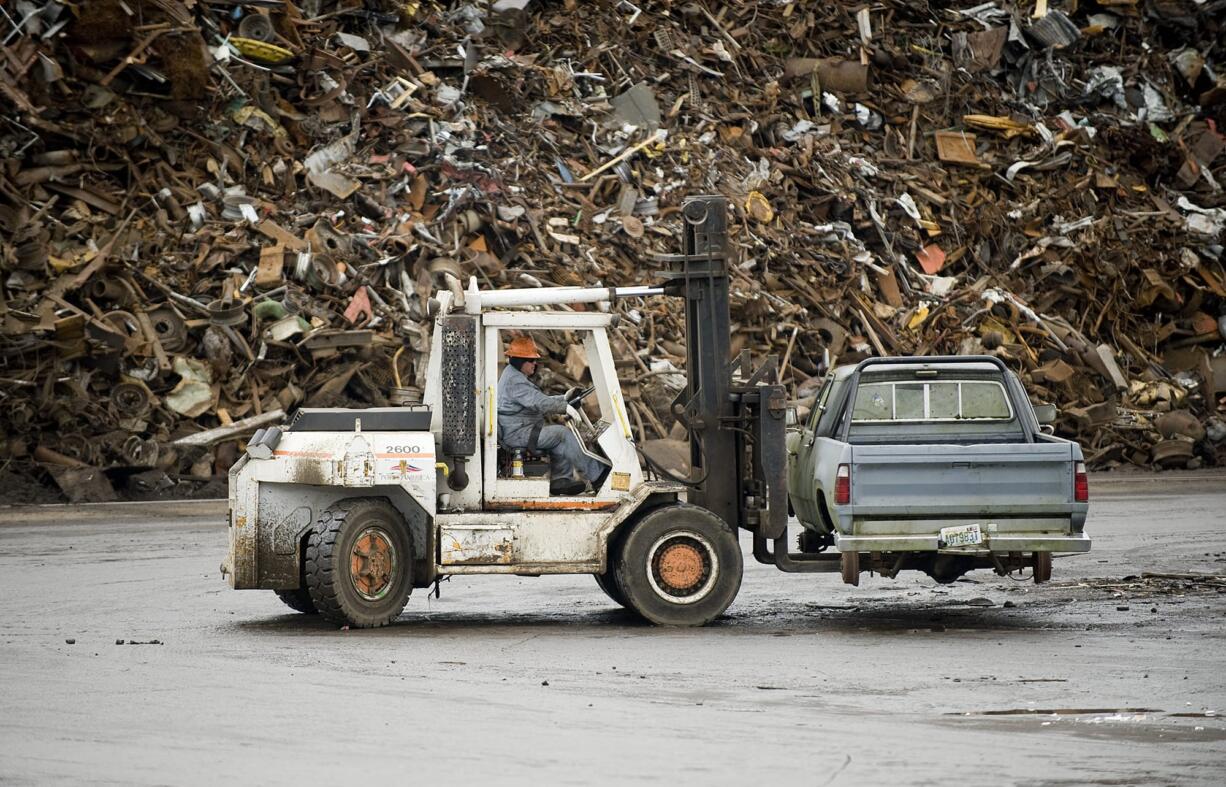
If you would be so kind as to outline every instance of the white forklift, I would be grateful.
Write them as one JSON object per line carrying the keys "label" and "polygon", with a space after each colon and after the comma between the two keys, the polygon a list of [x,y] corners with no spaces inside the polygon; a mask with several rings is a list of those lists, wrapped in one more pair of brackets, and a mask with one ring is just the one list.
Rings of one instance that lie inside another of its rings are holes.
{"label": "white forklift", "polygon": [[[739,591],[743,569],[737,527],[753,532],[758,556],[793,571],[786,549],[786,399],[773,358],[754,368],[746,354],[730,360],[726,202],[721,197],[693,197],[685,202],[683,254],[659,257],[665,268],[658,286],[530,289],[441,291],[431,301],[434,329],[423,405],[372,409],[302,409],[287,426],[258,431],[230,473],[229,553],[221,569],[234,589],[272,589],[291,607],[345,626],[385,626],[400,614],[413,588],[428,588],[450,574],[592,574],[610,598],[657,625],[704,625],[723,613]],[[571,425],[587,451],[609,468],[598,488],[579,495],[551,496],[547,462],[499,446],[497,387],[504,346],[515,336],[548,330],[581,335],[599,418],[591,422],[580,406],[568,409]],[[561,304],[609,304],[619,298],[682,297],[686,308],[687,385],[673,405],[674,416],[687,428],[691,447],[690,476],[675,477],[640,454],[632,433],[607,334],[617,317],[604,310],[548,310]]]}

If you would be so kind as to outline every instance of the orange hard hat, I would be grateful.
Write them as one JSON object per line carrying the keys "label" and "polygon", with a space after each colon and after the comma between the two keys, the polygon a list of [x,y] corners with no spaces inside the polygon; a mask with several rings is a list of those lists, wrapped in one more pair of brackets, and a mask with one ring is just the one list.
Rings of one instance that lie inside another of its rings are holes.
{"label": "orange hard hat", "polygon": [[533,339],[528,336],[521,336],[514,338],[511,342],[505,354],[511,358],[540,359],[541,355]]}

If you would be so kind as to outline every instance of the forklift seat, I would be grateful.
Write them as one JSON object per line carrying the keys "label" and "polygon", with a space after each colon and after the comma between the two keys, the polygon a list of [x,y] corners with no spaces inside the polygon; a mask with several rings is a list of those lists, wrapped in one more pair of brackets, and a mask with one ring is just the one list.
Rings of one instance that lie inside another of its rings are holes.
{"label": "forklift seat", "polygon": [[[550,473],[548,453],[543,451],[532,451],[522,448],[523,456],[525,477],[538,477],[543,476],[548,477]],[[512,462],[514,449],[508,449],[499,445],[497,455],[498,478],[512,478]]]}

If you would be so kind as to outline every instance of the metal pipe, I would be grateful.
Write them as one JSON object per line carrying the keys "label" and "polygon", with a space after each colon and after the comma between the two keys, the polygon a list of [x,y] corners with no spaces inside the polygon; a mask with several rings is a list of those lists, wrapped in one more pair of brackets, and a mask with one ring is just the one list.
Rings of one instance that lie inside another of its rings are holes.
{"label": "metal pipe", "polygon": [[448,289],[453,295],[454,301],[459,307],[463,307],[465,303],[465,294],[458,278],[454,275],[444,271],[443,278]]}
{"label": "metal pipe", "polygon": [[790,573],[812,573],[819,572],[832,573],[841,571],[840,554],[807,554],[803,553],[789,554],[787,550],[787,529],[782,535],[774,540],[774,550],[769,546],[767,538],[757,533],[753,534],[753,555],[758,562],[776,566],[779,570]]}
{"label": "metal pipe", "polygon": [[493,290],[478,290],[474,276],[464,294],[464,308],[467,313],[476,314],[487,308],[537,306],[614,301],[619,298],[644,297],[665,294],[662,287],[641,286],[621,287],[564,287],[524,288]]}
{"label": "metal pipe", "polygon": [[465,466],[466,458],[461,456],[453,456],[454,469],[448,475],[448,487],[454,491],[462,491],[467,487],[469,480],[468,474]]}
{"label": "metal pipe", "polygon": [[612,288],[614,298],[647,297],[665,294],[664,287],[654,286],[631,286],[629,287],[620,287]]}

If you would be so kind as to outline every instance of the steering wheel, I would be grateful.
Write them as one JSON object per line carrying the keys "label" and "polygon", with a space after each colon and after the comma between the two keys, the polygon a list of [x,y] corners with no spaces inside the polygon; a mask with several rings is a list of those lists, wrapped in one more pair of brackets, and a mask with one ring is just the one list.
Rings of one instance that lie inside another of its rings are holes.
{"label": "steering wheel", "polygon": [[580,406],[582,401],[587,397],[596,389],[594,385],[574,395],[571,399],[567,400],[567,417],[579,426],[590,429],[593,426],[584,409]]}
{"label": "steering wheel", "polygon": [[576,406],[594,392],[595,388],[594,385],[586,388],[573,396],[568,402],[571,406]]}

